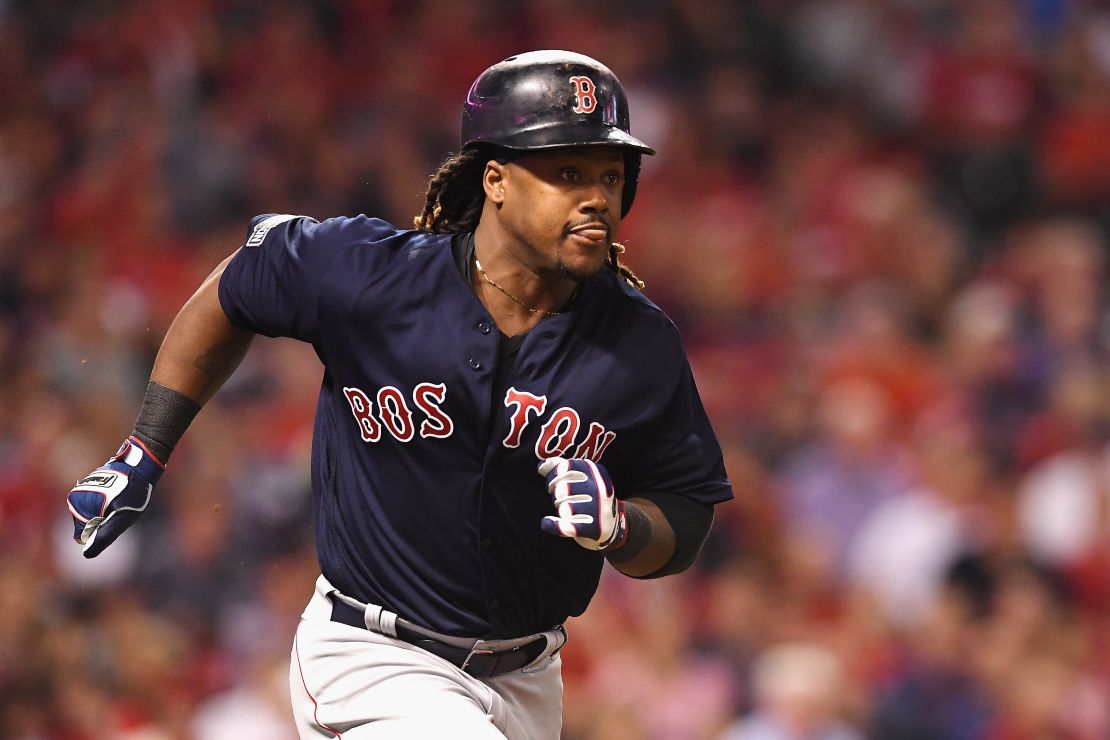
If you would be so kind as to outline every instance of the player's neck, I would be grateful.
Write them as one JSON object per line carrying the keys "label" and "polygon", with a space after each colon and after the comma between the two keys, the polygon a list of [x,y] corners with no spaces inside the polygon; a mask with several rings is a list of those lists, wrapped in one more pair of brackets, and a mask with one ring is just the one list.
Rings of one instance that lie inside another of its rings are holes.
{"label": "player's neck", "polygon": [[508,240],[497,238],[498,234],[483,229],[481,223],[475,234],[474,263],[471,270],[472,284],[478,297],[503,332],[511,336],[527,331],[546,318],[560,314],[563,307],[571,300],[577,287],[573,281],[564,278],[544,279],[521,255],[522,249],[513,249]]}

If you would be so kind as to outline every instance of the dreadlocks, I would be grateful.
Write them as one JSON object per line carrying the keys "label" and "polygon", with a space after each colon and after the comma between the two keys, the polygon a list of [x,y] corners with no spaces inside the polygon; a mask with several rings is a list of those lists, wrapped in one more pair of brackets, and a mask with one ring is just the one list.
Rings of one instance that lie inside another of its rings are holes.
{"label": "dreadlocks", "polygon": [[430,179],[426,190],[424,210],[413,221],[417,229],[434,233],[450,233],[474,231],[477,227],[485,197],[481,184],[481,179],[489,154],[480,148],[471,148],[447,157]]}
{"label": "dreadlocks", "polygon": [[[485,194],[480,182],[487,162],[492,158],[489,151],[477,146],[448,156],[430,178],[425,195],[425,202],[422,212],[414,218],[414,228],[433,233],[454,233],[474,231],[477,227],[485,200]],[[625,251],[624,245],[614,242],[610,247],[606,264],[627,282],[639,290],[643,290],[645,283],[631,269],[617,257]]]}

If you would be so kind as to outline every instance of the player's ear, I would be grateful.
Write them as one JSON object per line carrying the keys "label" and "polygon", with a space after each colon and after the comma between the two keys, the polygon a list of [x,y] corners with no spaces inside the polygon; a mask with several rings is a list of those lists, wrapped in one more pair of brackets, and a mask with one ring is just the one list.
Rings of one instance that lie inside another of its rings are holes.
{"label": "player's ear", "polygon": [[483,173],[483,187],[486,197],[495,204],[500,205],[504,200],[504,184],[506,172],[506,165],[501,163],[496,160],[491,160],[487,162],[486,167]]}

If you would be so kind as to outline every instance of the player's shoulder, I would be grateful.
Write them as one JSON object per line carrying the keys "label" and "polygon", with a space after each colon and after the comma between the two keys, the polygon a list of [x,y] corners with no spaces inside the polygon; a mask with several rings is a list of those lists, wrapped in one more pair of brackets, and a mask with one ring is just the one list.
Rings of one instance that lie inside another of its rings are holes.
{"label": "player's shoulder", "polygon": [[606,267],[601,282],[600,299],[590,307],[592,333],[632,353],[648,353],[654,358],[652,362],[661,362],[664,357],[677,359],[684,356],[685,352],[680,331],[669,315],[643,292]]}
{"label": "player's shoulder", "polygon": [[668,314],[643,292],[607,268],[600,282],[603,288],[598,301],[589,306],[589,320],[580,323],[587,340],[615,349],[617,354],[633,365],[651,367],[650,380],[644,380],[658,389],[671,386],[682,370],[686,356],[683,340],[678,327]]}
{"label": "player's shoulder", "polygon": [[321,247],[341,247],[355,245],[391,245],[396,248],[416,248],[444,242],[445,236],[427,232],[399,228],[386,220],[361,214],[353,216],[335,216],[321,220],[305,215],[266,213],[251,218],[248,228],[248,235],[244,247],[259,247],[272,231],[284,229],[285,240],[308,242]]}
{"label": "player's shoulder", "polygon": [[611,309],[653,329],[662,329],[669,332],[678,330],[669,316],[641,290],[614,272],[607,269],[603,281],[605,287],[606,300]]}
{"label": "player's shoulder", "polygon": [[267,235],[275,228],[284,223],[306,220],[316,223],[315,219],[305,215],[274,213],[266,213],[253,216],[250,220],[247,229],[247,237],[243,245],[248,248],[260,246],[265,240]]}

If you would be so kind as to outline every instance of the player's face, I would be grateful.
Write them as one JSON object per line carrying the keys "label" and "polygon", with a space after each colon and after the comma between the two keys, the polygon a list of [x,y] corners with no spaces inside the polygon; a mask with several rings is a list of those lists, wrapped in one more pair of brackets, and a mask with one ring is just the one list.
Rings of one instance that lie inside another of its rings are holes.
{"label": "player's face", "polygon": [[584,280],[597,272],[604,264],[620,223],[621,201],[624,184],[624,155],[618,147],[592,146],[560,149],[530,154],[514,160],[506,167],[502,216],[521,241],[532,247],[537,268],[541,271],[553,271],[575,280]]}

